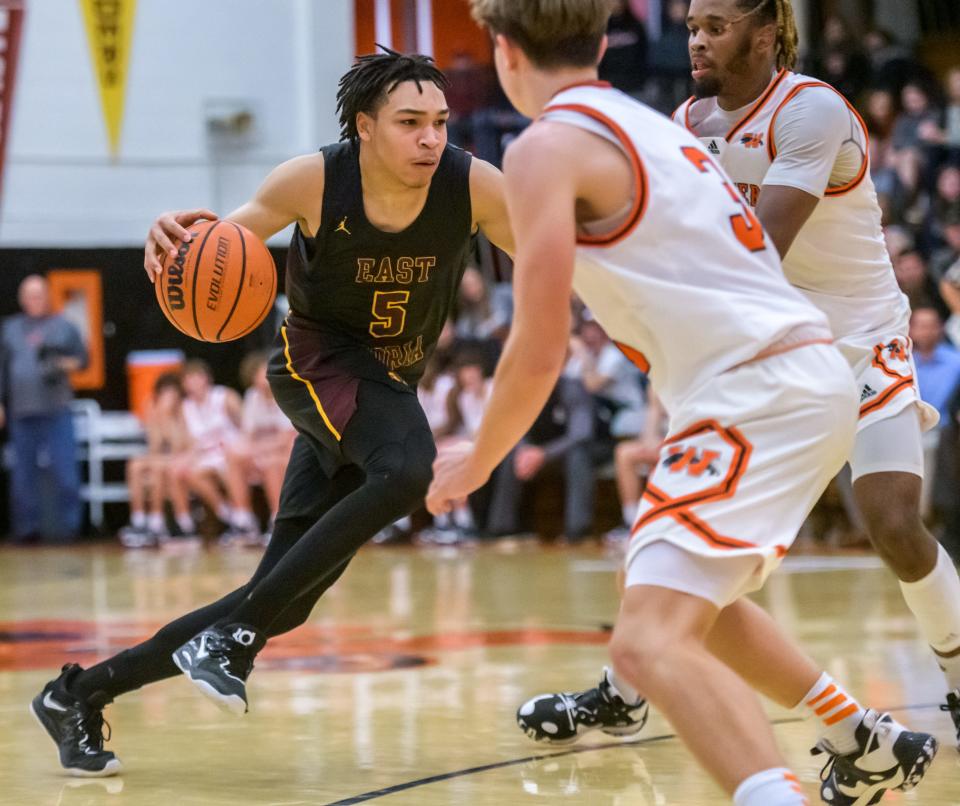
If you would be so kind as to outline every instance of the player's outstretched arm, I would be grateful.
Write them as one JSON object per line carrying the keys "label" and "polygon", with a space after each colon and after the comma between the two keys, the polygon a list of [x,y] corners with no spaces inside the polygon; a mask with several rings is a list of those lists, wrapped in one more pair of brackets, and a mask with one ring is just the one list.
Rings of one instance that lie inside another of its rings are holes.
{"label": "player's outstretched arm", "polygon": [[[320,153],[296,157],[281,164],[269,174],[252,199],[228,215],[227,219],[244,226],[264,241],[293,222],[301,222],[305,228],[318,226],[323,192],[323,157]],[[217,214],[207,209],[164,212],[152,223],[145,245],[144,267],[151,281],[160,274],[164,253],[176,256],[176,241],[189,240],[188,227],[200,220],[216,220]]]}
{"label": "player's outstretched arm", "polygon": [[513,279],[515,310],[511,331],[496,370],[491,396],[472,451],[461,447],[442,452],[434,467],[434,480],[426,503],[433,513],[444,512],[457,500],[481,486],[500,462],[527,431],[544,406],[563,368],[570,328],[570,301],[575,253],[577,179],[559,167],[571,164],[554,124],[539,123],[529,129],[509,149],[505,163],[507,207],[516,237],[516,254]]}
{"label": "player's outstretched arm", "polygon": [[515,254],[514,237],[507,209],[504,176],[496,167],[475,157],[471,162],[470,175],[470,192],[474,223],[492,243],[514,258]]}

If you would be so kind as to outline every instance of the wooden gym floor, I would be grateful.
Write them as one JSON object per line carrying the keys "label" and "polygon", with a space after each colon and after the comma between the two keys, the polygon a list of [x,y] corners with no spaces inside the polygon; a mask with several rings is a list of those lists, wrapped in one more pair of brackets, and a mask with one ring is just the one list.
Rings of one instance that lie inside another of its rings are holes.
{"label": "wooden gym floor", "polygon": [[[251,713],[239,721],[223,714],[179,678],[122,697],[106,711],[115,736],[109,745],[126,765],[119,778],[90,780],[63,777],[52,744],[27,712],[31,696],[68,660],[88,664],[137,640],[165,621],[242,583],[256,564],[257,553],[240,550],[122,552],[114,547],[0,550],[0,804],[22,806],[286,806],[346,804],[504,806],[523,804],[706,806],[727,803],[655,713],[640,739],[626,744],[595,735],[566,750],[532,744],[515,726],[514,709],[530,695],[593,684],[605,659],[606,628],[615,613],[614,559],[599,549],[558,549],[524,545],[459,549],[368,548],[319,606],[307,626],[275,643],[260,658],[250,684]],[[833,674],[847,683],[861,700],[938,735],[944,746],[924,784],[914,793],[888,795],[883,804],[960,805],[960,762],[947,716],[936,708],[944,693],[940,674],[921,642],[892,578],[872,557],[794,557],[772,579],[759,599]],[[770,707],[778,739],[816,804],[819,761],[807,755],[815,733],[782,710]]]}

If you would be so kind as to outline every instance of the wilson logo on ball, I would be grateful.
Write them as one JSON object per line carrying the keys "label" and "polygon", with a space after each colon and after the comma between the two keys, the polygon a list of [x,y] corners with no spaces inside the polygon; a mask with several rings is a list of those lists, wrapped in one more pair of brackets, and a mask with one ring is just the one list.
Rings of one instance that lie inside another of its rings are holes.
{"label": "wilson logo on ball", "polygon": [[266,318],[272,307],[277,290],[277,274],[274,262],[266,246],[255,234],[232,221],[205,221],[190,227],[191,241],[177,245],[176,257],[164,257],[163,270],[156,287],[158,301],[165,316],[179,331],[193,338],[210,342],[224,342],[241,338],[251,332]]}

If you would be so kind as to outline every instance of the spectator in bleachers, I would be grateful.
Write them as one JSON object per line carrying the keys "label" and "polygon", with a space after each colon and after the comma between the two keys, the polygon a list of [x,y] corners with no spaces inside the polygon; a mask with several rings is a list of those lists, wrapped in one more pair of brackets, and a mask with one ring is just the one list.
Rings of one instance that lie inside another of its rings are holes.
{"label": "spectator in bleachers", "polygon": [[230,537],[237,535],[247,539],[256,530],[248,491],[230,506],[224,493],[227,476],[227,445],[239,439],[242,416],[242,402],[238,392],[223,386],[215,386],[209,365],[200,360],[191,360],[184,365],[182,381],[186,396],[183,406],[184,417],[192,442],[192,454],[176,464],[171,491],[177,526],[184,537],[196,535],[196,525],[190,511],[189,498],[193,492],[207,505]]}
{"label": "spectator in bleachers", "polygon": [[893,262],[893,266],[896,278],[900,288],[908,298],[912,309],[923,307],[933,307],[941,311],[944,317],[949,313],[939,294],[936,285],[929,275],[922,256],[917,250],[909,250],[901,253]]}
{"label": "spectator in bleachers", "polygon": [[[902,110],[895,123],[892,135],[892,146],[898,177],[911,205],[915,204],[923,170],[927,166],[926,147],[934,137],[937,130],[938,112],[931,102],[928,91],[916,81],[905,85],[901,93]],[[908,213],[912,224],[920,223],[924,210],[914,206]]]}
{"label": "spectator in bleachers", "polygon": [[908,48],[900,43],[886,30],[874,28],[866,32],[863,38],[864,50],[871,64],[872,82],[875,86],[887,88],[896,93],[900,92],[906,82],[918,80],[926,75],[926,71],[922,68]]}
{"label": "spectator in bleachers", "polygon": [[146,420],[147,452],[128,461],[126,467],[126,481],[129,494],[130,523],[119,531],[120,543],[129,548],[140,548],[157,545],[169,537],[164,510],[168,495],[171,470],[177,459],[187,454],[190,447],[190,439],[183,416],[182,406],[184,395],[179,375],[175,373],[164,373],[155,382],[151,404]]}
{"label": "spectator in bleachers", "polygon": [[[446,440],[471,440],[475,437],[484,412],[491,388],[491,384],[484,371],[485,358],[478,352],[466,350],[455,361],[454,382],[446,397],[446,421],[442,428],[444,435],[438,442],[438,448]],[[463,502],[447,513],[434,517],[434,527],[421,535],[423,542],[448,545],[460,542],[476,534],[476,521],[469,502]],[[470,497],[478,501],[482,496],[475,495]]]}
{"label": "spectator in bleachers", "polygon": [[829,83],[843,94],[850,102],[855,102],[870,82],[872,67],[845,19],[837,15],[832,15],[826,21],[818,50],[811,61],[809,73]]}
{"label": "spectator in bleachers", "polygon": [[939,410],[943,423],[949,418],[948,406],[960,383],[960,351],[944,340],[943,322],[938,311],[931,307],[916,307],[912,313],[909,335],[913,343],[913,355],[922,399]]}
{"label": "spectator in bleachers", "polygon": [[[10,481],[10,499],[13,543],[24,543],[43,538],[56,542],[70,542],[78,537],[82,518],[79,471],[73,422],[70,406],[73,396],[68,374],[86,365],[87,353],[80,334],[65,318],[52,312],[48,282],[41,275],[30,275],[20,283],[17,300],[23,312],[9,317],[3,322],[0,343],[2,366],[0,373],[0,427],[6,422],[14,459]],[[40,471],[41,457],[46,457],[54,488],[47,491]],[[44,511],[51,513],[49,522],[45,522]]]}
{"label": "spectator in bleachers", "polygon": [[949,311],[949,315],[945,325],[945,333],[955,347],[960,347],[960,259],[948,267],[939,283],[938,290]]}
{"label": "spectator in bleachers", "polygon": [[570,338],[570,357],[567,368],[568,373],[581,379],[586,389],[597,400],[598,414],[613,438],[635,437],[641,430],[644,414],[643,375],[612,342],[598,322],[587,315],[579,326],[578,332]]}
{"label": "spectator in bleachers", "polygon": [[689,5],[687,0],[667,0],[663,24],[659,38],[652,43],[650,54],[650,67],[653,104],[662,112],[669,114],[689,95],[690,69],[688,46],[689,35],[686,24]]}
{"label": "spectator in bleachers", "polygon": [[262,484],[269,511],[266,533],[262,537],[255,523],[244,522],[231,513],[233,529],[226,539],[256,545],[269,542],[279,505],[281,487],[296,433],[295,429],[274,400],[267,378],[267,353],[255,352],[245,357],[240,368],[241,380],[247,388],[243,398],[241,418],[241,438],[226,445],[226,471],[225,482],[231,502],[250,511],[250,483]]}
{"label": "spectator in bleachers", "polygon": [[929,269],[931,277],[936,281],[941,281],[948,271],[960,258],[960,208],[945,213],[942,217],[938,217],[935,222],[935,227],[939,235],[938,239],[943,245],[933,253],[929,262]]}
{"label": "spectator in bleachers", "polygon": [[454,329],[458,340],[475,341],[484,341],[493,340],[502,343],[509,328],[513,313],[512,291],[508,283],[489,284],[479,269],[474,266],[468,266],[464,273],[459,290]]}
{"label": "spectator in bleachers", "polygon": [[614,457],[617,490],[621,506],[622,520],[620,525],[605,535],[605,541],[612,544],[620,544],[629,539],[631,528],[635,521],[641,497],[649,472],[657,462],[660,446],[667,433],[667,414],[656,395],[649,390],[643,430],[636,438],[624,440],[616,445]]}
{"label": "spectator in bleachers", "polygon": [[598,429],[597,407],[595,399],[587,389],[579,372],[579,364],[571,361],[558,382],[541,414],[524,439],[493,474],[492,496],[487,531],[496,536],[516,534],[520,529],[520,505],[524,483],[531,481],[547,468],[561,469],[564,481],[564,505],[563,524],[565,541],[573,543],[589,538],[593,533],[597,465],[609,458],[612,448],[610,438]]}
{"label": "spectator in bleachers", "polygon": [[909,336],[913,343],[913,355],[920,392],[923,400],[936,408],[940,414],[939,427],[924,434],[923,442],[924,456],[924,475],[922,513],[929,514],[937,480],[938,463],[936,459],[941,436],[950,421],[950,403],[960,389],[960,353],[944,339],[943,323],[939,312],[935,308],[921,307],[913,311],[910,324]]}
{"label": "spectator in bleachers", "polygon": [[884,214],[884,220],[889,220],[904,204],[898,192],[900,188],[892,143],[893,128],[898,114],[894,95],[888,89],[874,89],[869,92],[863,105],[863,116],[869,136],[869,153],[871,177],[874,183]]}
{"label": "spectator in bleachers", "polygon": [[648,43],[646,30],[642,22],[633,14],[626,0],[615,0],[607,29],[607,48],[599,67],[599,78],[612,84],[615,88],[638,98],[644,88],[647,77],[647,57]]}

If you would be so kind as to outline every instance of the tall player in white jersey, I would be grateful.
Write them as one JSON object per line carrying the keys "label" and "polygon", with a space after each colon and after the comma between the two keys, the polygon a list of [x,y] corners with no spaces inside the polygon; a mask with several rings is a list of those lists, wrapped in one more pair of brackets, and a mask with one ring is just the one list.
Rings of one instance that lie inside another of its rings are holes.
{"label": "tall player in white jersey", "polygon": [[695,95],[678,109],[673,118],[700,138],[719,161],[757,215],[781,255],[786,278],[828,316],[838,347],[856,374],[859,387],[859,428],[850,460],[855,495],[876,550],[899,579],[902,592],[947,678],[946,704],[960,739],[960,580],[951,559],[923,525],[920,512],[923,460],[921,432],[937,425],[937,410],[920,401],[908,332],[910,307],[897,285],[881,231],[881,213],[869,171],[866,129],[858,114],[832,86],[791,71],[795,60],[796,36],[790,0],[692,0],[688,20]]}
{"label": "tall player in white jersey", "polygon": [[[615,342],[649,372],[653,386],[672,415],[671,427],[639,515],[627,561],[625,594],[611,646],[614,671],[608,685],[628,719],[641,721],[646,709],[638,690],[663,712],[704,767],[740,806],[794,806],[808,802],[777,749],[771,729],[750,684],[785,705],[808,707],[825,723],[821,750],[831,755],[828,794],[857,789],[857,804],[894,787],[909,788],[918,782],[937,748],[932,736],[907,731],[889,716],[867,711],[784,637],[770,617],[743,596],[759,587],[787,550],[800,524],[852,446],[856,425],[856,390],[852,375],[831,341],[826,318],[786,283],[775,251],[754,215],[697,140],[648,108],[595,80],[610,6],[607,0],[472,0],[474,16],[494,34],[497,71],[507,96],[521,113],[537,119],[509,149],[505,164],[508,205],[517,244],[514,278],[516,314],[475,443],[441,453],[427,505],[436,514],[480,486],[535,419],[563,367],[570,318],[569,295],[574,288]],[[869,755],[873,774],[858,765]]]}

